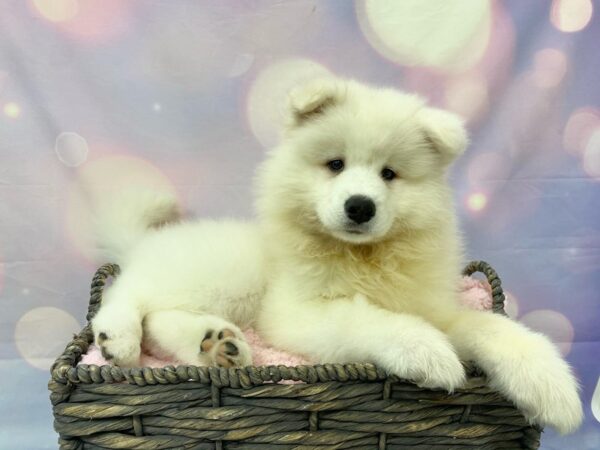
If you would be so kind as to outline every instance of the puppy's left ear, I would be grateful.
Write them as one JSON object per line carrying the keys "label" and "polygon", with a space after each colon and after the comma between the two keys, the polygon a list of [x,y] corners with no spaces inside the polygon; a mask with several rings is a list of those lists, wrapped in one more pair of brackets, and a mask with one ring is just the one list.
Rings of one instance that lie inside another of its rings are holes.
{"label": "puppy's left ear", "polygon": [[425,134],[427,140],[438,154],[443,165],[447,166],[465,151],[469,141],[467,132],[462,119],[450,112],[435,108],[426,107],[418,112],[418,116]]}
{"label": "puppy's left ear", "polygon": [[301,125],[307,121],[322,114],[326,108],[331,106],[342,100],[344,90],[341,82],[333,78],[324,78],[322,79],[317,79],[293,89],[290,93],[288,99],[289,118],[288,125],[292,127]]}

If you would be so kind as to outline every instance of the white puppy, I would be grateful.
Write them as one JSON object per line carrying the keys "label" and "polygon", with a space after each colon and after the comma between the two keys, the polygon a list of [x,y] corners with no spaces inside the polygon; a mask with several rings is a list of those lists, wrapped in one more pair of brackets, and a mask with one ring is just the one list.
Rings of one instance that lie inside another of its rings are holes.
{"label": "white puppy", "polygon": [[[297,89],[290,95],[288,123],[282,144],[271,153],[259,172],[259,224],[219,222],[183,223],[148,232],[148,227],[169,218],[173,203],[165,197],[119,202],[101,214],[98,229],[111,257],[121,264],[124,272],[107,292],[104,304],[93,323],[95,335],[105,352],[120,364],[134,364],[138,361],[143,319],[154,313],[152,339],[184,361],[193,362],[207,331],[231,330],[238,356],[244,352],[240,330],[226,320],[241,326],[255,324],[264,337],[276,346],[324,362],[371,361],[391,373],[426,386],[454,390],[463,384],[465,376],[460,360],[474,360],[489,376],[489,384],[515,403],[532,422],[554,426],[561,432],[571,432],[582,422],[582,409],[572,371],[548,339],[503,316],[460,309],[456,292],[462,255],[450,191],[444,178],[447,167],[464,149],[468,140],[461,121],[450,113],[428,107],[418,97],[387,89],[375,89],[352,81],[321,80]],[[187,324],[162,315],[172,309],[191,315]],[[177,338],[168,331],[175,327],[184,329]],[[221,351],[220,358],[233,356]]]}

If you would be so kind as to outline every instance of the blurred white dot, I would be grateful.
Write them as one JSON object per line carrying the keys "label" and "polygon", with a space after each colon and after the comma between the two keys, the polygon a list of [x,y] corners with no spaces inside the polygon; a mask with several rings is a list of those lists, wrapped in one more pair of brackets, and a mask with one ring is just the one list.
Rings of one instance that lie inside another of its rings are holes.
{"label": "blurred white dot", "polygon": [[537,52],[534,57],[533,82],[538,86],[544,88],[549,88],[557,86],[563,79],[567,71],[567,58],[564,52],[553,48],[547,48]]}
{"label": "blurred white dot", "polygon": [[81,327],[77,320],[66,311],[53,307],[38,307],[27,312],[17,321],[14,335],[16,347],[23,358],[32,366],[44,370],[48,370],[53,362],[62,352],[67,344],[72,338],[74,333],[78,333]]}
{"label": "blurred white dot", "polygon": [[474,212],[478,212],[484,209],[488,202],[487,196],[484,193],[478,192],[469,195],[467,199],[467,205],[468,209]]}
{"label": "blurred white dot", "polygon": [[152,107],[155,112],[160,112],[162,109],[162,105],[160,103],[156,102],[155,102]]}
{"label": "blurred white dot", "polygon": [[557,345],[563,355],[567,355],[570,352],[574,337],[575,332],[573,326],[567,317],[558,311],[550,310],[535,310],[524,315],[519,320],[530,328],[546,335]]}
{"label": "blurred white dot", "polygon": [[590,137],[586,147],[585,152],[583,156],[583,166],[584,170],[589,176],[600,180],[600,127]]}
{"label": "blurred white dot", "polygon": [[469,121],[478,117],[487,110],[488,104],[488,89],[485,77],[480,74],[474,74],[470,76],[461,77],[451,81],[446,85],[445,94],[445,104],[446,108],[458,114]]}
{"label": "blurred white dot", "polygon": [[592,107],[584,107],[578,109],[572,113],[568,120],[563,133],[563,146],[568,152],[581,155],[585,150],[590,137],[596,129],[600,129],[600,110]]}
{"label": "blurred white dot", "polygon": [[510,318],[514,319],[518,317],[519,311],[519,306],[517,298],[511,292],[505,291],[505,300],[504,307],[505,311]]}
{"label": "blurred white dot", "polygon": [[60,161],[68,167],[77,167],[87,160],[89,150],[87,142],[83,137],[76,133],[72,132],[63,132],[56,138],[55,147],[55,151]]}
{"label": "blurred white dot", "polygon": [[13,102],[9,102],[4,105],[3,110],[4,114],[8,117],[13,119],[17,119],[21,114],[21,108],[17,103]]}
{"label": "blurred white dot", "polygon": [[22,295],[25,295],[26,296],[30,294],[30,289],[28,288],[23,288],[21,291]]}
{"label": "blurred white dot", "polygon": [[287,59],[276,63],[268,67],[259,74],[250,89],[247,100],[247,115],[250,126],[257,139],[266,147],[271,147],[278,142],[281,129],[284,121],[287,95],[292,88],[301,83],[317,78],[331,75],[328,69],[317,63],[307,59]]}
{"label": "blurred white dot", "polygon": [[482,56],[488,44],[491,26],[491,9],[490,2],[486,0],[446,0],[442,2],[435,0],[356,0],[356,12],[361,29],[372,46],[384,56],[399,64],[431,66],[456,70],[464,70],[474,65]]}
{"label": "blurred white dot", "polygon": [[251,67],[254,62],[254,55],[250,53],[243,53],[238,55],[237,55],[228,73],[228,77],[232,78],[240,76],[247,72]]}
{"label": "blurred white dot", "polygon": [[75,17],[79,10],[78,0],[33,0],[32,3],[36,11],[46,19],[52,22],[62,22],[67,21]]}
{"label": "blurred white dot", "polygon": [[593,11],[593,4],[591,0],[553,0],[550,15],[550,20],[555,27],[561,31],[566,32],[574,32],[582,30],[590,22]]}
{"label": "blurred white dot", "polygon": [[600,378],[599,376],[591,401],[591,406],[592,412],[595,418],[599,423],[600,421]]}

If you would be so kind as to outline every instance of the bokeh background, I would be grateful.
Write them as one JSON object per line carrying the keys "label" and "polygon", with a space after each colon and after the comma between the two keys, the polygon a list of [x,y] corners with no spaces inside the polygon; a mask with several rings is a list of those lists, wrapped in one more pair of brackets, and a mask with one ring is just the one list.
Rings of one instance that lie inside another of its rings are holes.
{"label": "bokeh background", "polygon": [[443,0],[305,0],[153,1],[105,0],[3,0],[0,7],[0,449],[56,449],[46,385],[49,366],[72,334],[83,325],[89,281],[94,270],[81,229],[81,203],[73,188],[82,173],[117,187],[130,183],[161,186],[173,190],[192,215],[207,217],[252,217],[252,172],[277,139],[284,93],[297,82],[330,73],[418,92],[435,105],[455,111],[467,120],[473,144],[451,173],[470,257],[489,260],[501,274],[508,292],[509,315],[551,336],[581,378],[587,420],[577,435],[562,438],[547,430],[542,449],[600,450],[600,4],[589,0]]}

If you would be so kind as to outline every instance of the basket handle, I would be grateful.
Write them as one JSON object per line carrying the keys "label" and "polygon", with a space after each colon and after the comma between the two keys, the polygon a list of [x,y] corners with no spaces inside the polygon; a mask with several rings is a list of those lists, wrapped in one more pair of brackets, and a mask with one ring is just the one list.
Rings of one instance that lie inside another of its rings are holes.
{"label": "basket handle", "polygon": [[[507,315],[504,309],[505,295],[501,285],[501,281],[497,273],[487,262],[481,261],[472,261],[463,269],[463,275],[469,276],[476,272],[481,272],[486,276],[487,280],[491,287],[493,300],[492,305],[493,312],[498,314]],[[104,287],[108,278],[118,276],[120,272],[120,267],[116,264],[108,263],[100,267],[96,272],[91,283],[90,300],[86,318],[88,322],[94,317],[100,306]]]}
{"label": "basket handle", "polygon": [[476,272],[480,272],[486,275],[487,280],[491,287],[492,295],[492,308],[493,312],[507,316],[504,308],[505,300],[505,295],[502,288],[500,278],[496,272],[487,262],[481,261],[472,261],[467,265],[463,271],[463,275],[469,276]]}
{"label": "basket handle", "polygon": [[103,291],[106,283],[109,277],[116,277],[120,272],[120,267],[116,264],[109,263],[101,266],[96,272],[92,280],[91,287],[88,311],[86,318],[88,322],[95,316],[101,304]]}

